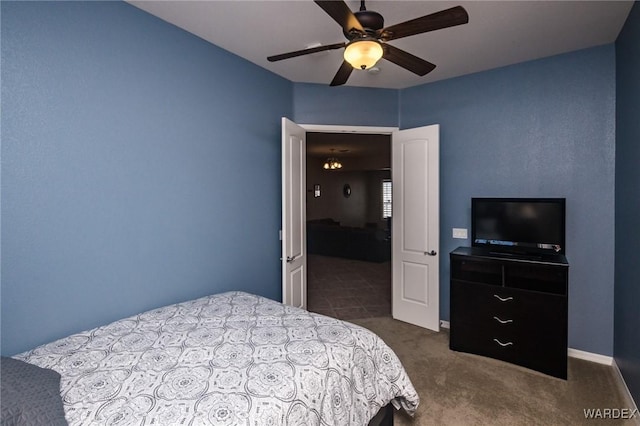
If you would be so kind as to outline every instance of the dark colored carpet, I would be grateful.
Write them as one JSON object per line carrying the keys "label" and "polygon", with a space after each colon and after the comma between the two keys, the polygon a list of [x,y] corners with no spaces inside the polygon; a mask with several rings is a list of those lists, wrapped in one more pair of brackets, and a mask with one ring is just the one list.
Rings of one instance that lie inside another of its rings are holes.
{"label": "dark colored carpet", "polygon": [[308,294],[308,310],[344,320],[378,317],[391,315],[391,266],[390,262],[377,263],[315,255],[308,255],[308,280],[307,284]]}
{"label": "dark colored carpet", "polygon": [[414,419],[401,412],[396,412],[394,419],[397,426],[456,425],[640,425],[640,413],[633,419],[585,419],[584,409],[616,409],[631,408],[632,404],[620,387],[615,368],[569,357],[568,381],[555,378],[507,363],[479,356],[451,351],[448,346],[449,336],[446,330],[436,333],[391,318],[391,263],[373,263],[314,255],[310,255],[308,263],[308,310],[349,321],[372,330],[384,339],[400,358],[421,398],[421,403]]}
{"label": "dark colored carpet", "polygon": [[585,418],[584,410],[594,408],[632,408],[619,386],[614,368],[607,366],[569,357],[568,381],[563,380],[507,363],[479,356],[451,351],[448,347],[448,334],[446,330],[436,333],[388,317],[359,319],[349,321],[374,331],[395,351],[405,367],[421,399],[418,411],[413,419],[398,411],[395,416],[395,425],[632,425],[637,424],[640,419],[631,420],[617,419],[609,420]]}

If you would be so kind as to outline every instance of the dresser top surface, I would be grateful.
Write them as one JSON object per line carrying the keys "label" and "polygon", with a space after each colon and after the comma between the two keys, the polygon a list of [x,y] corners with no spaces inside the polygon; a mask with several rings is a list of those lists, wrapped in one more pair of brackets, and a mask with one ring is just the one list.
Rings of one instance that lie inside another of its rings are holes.
{"label": "dresser top surface", "polygon": [[524,255],[492,251],[486,248],[476,247],[468,247],[462,246],[457,248],[450,253],[452,255],[469,256],[486,259],[511,262],[523,262],[535,264],[562,266],[568,267],[569,265],[565,256],[561,254],[543,255]]}

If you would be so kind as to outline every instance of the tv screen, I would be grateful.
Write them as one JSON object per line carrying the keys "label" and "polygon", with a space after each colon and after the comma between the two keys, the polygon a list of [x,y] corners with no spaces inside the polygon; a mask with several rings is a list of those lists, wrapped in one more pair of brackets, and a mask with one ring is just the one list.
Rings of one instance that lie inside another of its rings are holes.
{"label": "tv screen", "polygon": [[472,246],[481,247],[488,247],[496,251],[527,254],[533,254],[554,253],[565,254],[565,198],[472,198]]}

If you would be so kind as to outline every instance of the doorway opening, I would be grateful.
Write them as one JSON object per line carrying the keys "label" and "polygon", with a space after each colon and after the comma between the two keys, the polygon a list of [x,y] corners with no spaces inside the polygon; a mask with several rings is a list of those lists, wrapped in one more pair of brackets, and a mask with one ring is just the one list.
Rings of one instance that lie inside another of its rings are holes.
{"label": "doorway opening", "polygon": [[307,307],[310,311],[345,320],[385,316],[391,316],[392,275],[391,266],[391,134],[342,132],[340,133],[307,131],[306,153],[307,279]]}
{"label": "doorway opening", "polygon": [[[439,332],[439,132],[439,124],[401,130],[397,129],[371,131],[367,126],[361,133],[359,126],[348,129],[332,126],[299,125],[284,117],[282,121],[282,273],[283,303],[307,309],[307,249],[306,216],[307,178],[306,145],[307,133],[315,131],[326,133],[342,133],[391,134],[393,194],[393,213],[391,243],[392,250],[391,309],[393,318]],[[351,185],[343,185],[343,196],[353,196]],[[318,185],[317,191],[320,195],[322,191]],[[315,185],[310,191],[315,194]]]}

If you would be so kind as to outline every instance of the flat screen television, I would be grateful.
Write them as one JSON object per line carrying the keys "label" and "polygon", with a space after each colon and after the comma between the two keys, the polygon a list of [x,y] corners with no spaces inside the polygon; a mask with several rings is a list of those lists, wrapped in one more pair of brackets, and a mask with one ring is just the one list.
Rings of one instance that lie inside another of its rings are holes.
{"label": "flat screen television", "polygon": [[496,252],[529,255],[554,254],[565,254],[565,198],[472,198],[471,212],[472,220],[471,226],[472,246],[477,247],[484,247]]}

